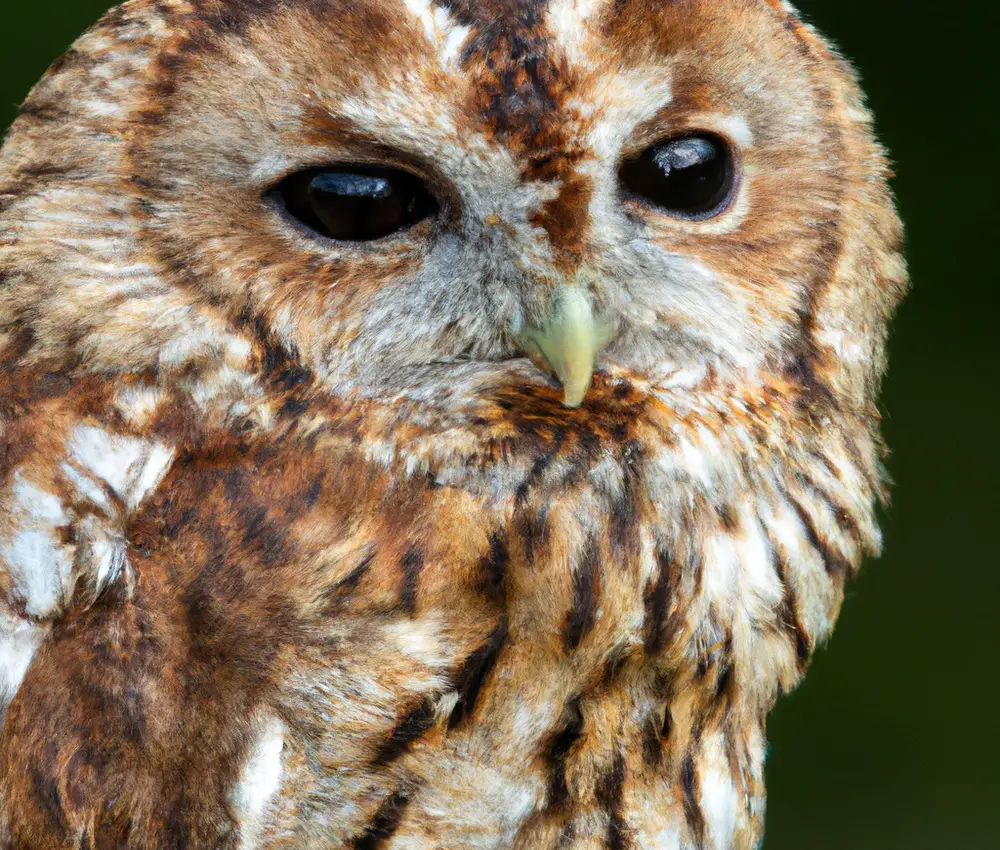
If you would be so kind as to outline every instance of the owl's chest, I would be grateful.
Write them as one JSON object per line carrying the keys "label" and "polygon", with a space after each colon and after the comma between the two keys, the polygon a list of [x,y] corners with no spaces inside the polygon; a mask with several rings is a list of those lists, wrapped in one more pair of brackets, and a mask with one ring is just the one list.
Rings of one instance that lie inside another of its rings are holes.
{"label": "owl's chest", "polygon": [[[508,499],[488,498],[426,480],[400,482],[360,461],[332,466],[312,456],[272,456],[247,463],[180,465],[134,525],[132,542],[142,580],[139,606],[157,615],[158,639],[172,675],[190,683],[212,681],[203,692],[189,686],[178,714],[223,717],[236,710],[247,714],[264,741],[280,737],[281,764],[271,829],[306,830],[295,813],[306,799],[320,805],[345,840],[364,833],[387,800],[425,788],[434,793],[406,808],[415,825],[449,847],[472,846],[455,819],[470,806],[483,807],[477,830],[489,822],[502,848],[525,830],[564,828],[577,816],[604,823],[624,801],[626,774],[636,789],[666,770],[683,786],[684,760],[714,710],[727,717],[744,701],[732,675],[734,632],[723,603],[706,596],[705,566],[657,505],[640,477],[605,489],[583,479],[558,489],[522,487]],[[723,759],[716,741],[709,749],[725,776],[748,758],[743,750]],[[681,812],[685,801],[671,795],[655,805]]]}
{"label": "owl's chest", "polygon": [[[476,494],[427,479],[399,479],[358,459],[330,463],[317,455],[271,453],[242,462],[180,464],[135,521],[131,531],[133,559],[150,599],[186,610],[190,641],[202,625],[218,632],[251,624],[272,641],[272,651],[287,643],[302,651],[315,645],[339,650],[327,656],[330,666],[351,665],[376,647],[399,654],[399,672],[434,669],[462,691],[474,686],[461,676],[484,676],[495,655],[521,654],[514,667],[567,680],[579,691],[598,686],[624,664],[658,669],[665,656],[694,651],[703,667],[727,637],[725,618],[742,603],[739,576],[706,576],[706,554],[726,536],[736,539],[731,515],[720,518],[711,505],[690,503],[687,515],[675,516],[673,506],[660,504],[643,477],[619,477],[612,488],[581,477],[557,487],[517,487],[508,496]],[[474,710],[465,693],[456,710],[462,715]]]}

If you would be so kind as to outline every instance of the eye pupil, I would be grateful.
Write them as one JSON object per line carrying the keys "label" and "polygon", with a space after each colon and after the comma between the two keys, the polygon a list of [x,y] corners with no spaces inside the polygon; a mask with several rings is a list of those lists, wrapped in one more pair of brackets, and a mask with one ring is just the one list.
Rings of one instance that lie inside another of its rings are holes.
{"label": "eye pupil", "polygon": [[350,198],[360,198],[383,199],[390,197],[394,191],[389,178],[379,176],[346,172],[321,172],[314,177],[310,183],[310,193],[325,194]]}
{"label": "eye pupil", "polygon": [[692,137],[663,145],[653,149],[653,157],[657,164],[668,174],[674,171],[692,168],[709,164],[716,158],[717,152],[715,147],[706,138]]}
{"label": "eye pupil", "polygon": [[675,217],[691,219],[708,218],[721,212],[729,201],[734,183],[734,169],[728,148],[720,138],[708,135],[682,137],[657,144],[623,164],[620,176],[623,184],[630,193],[654,204]]}
{"label": "eye pupil", "polygon": [[407,228],[432,215],[437,208],[433,198],[419,179],[407,172],[395,169],[343,166],[326,169],[313,169],[292,175],[279,185],[277,192],[288,212],[311,230],[330,238],[346,241],[372,241]]}

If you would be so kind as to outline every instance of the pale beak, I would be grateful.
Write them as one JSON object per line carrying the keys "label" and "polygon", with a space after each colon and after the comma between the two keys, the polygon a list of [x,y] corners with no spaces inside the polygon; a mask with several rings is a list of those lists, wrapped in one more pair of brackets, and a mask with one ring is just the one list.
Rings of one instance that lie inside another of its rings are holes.
{"label": "pale beak", "polygon": [[532,359],[544,361],[562,384],[564,391],[563,403],[567,408],[579,407],[591,385],[596,357],[614,336],[615,329],[612,322],[595,318],[590,301],[582,288],[566,285],[552,297],[550,315],[541,327],[526,326],[517,336],[518,343]]}

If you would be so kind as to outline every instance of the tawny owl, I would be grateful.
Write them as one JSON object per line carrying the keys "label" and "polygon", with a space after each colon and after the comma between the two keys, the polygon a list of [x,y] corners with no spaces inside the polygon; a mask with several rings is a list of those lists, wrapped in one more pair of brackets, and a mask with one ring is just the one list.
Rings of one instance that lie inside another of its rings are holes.
{"label": "tawny owl", "polygon": [[794,686],[836,619],[846,581],[879,543],[873,507],[885,494],[876,403],[888,318],[907,284],[885,163],[851,70],[784,2],[759,0],[132,0],[106,16],[51,69],[25,103],[0,155],[0,838],[3,848],[649,848],[755,848],[763,836],[765,717],[779,695]]}

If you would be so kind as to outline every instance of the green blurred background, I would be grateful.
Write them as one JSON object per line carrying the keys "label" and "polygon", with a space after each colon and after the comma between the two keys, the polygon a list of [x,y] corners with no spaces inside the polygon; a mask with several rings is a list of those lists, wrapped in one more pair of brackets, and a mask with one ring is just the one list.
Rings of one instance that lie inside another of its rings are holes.
{"label": "green blurred background", "polygon": [[[958,0],[948,4],[899,0],[799,0],[799,8],[858,63],[884,140],[897,164],[896,190],[908,231],[908,255],[915,287],[895,322],[883,407],[896,487],[893,505],[885,517],[886,553],[853,584],[834,640],[818,657],[803,687],[780,703],[770,725],[768,850],[925,850],[997,850],[1000,846],[1000,715],[998,711],[1000,562],[998,519],[1000,380],[999,278],[993,252],[1000,248],[999,105],[996,39],[1000,36],[1000,5],[994,0]],[[112,4],[106,0],[0,0],[0,127],[6,127],[31,84],[77,35]]]}

